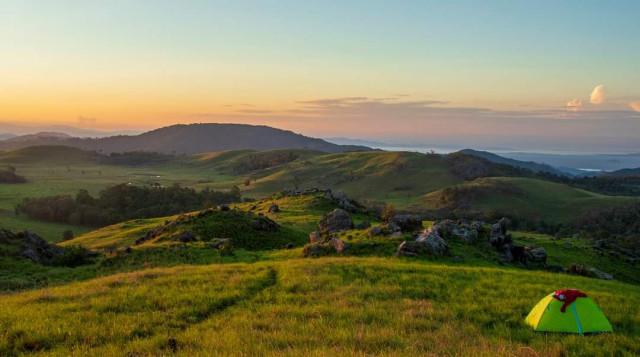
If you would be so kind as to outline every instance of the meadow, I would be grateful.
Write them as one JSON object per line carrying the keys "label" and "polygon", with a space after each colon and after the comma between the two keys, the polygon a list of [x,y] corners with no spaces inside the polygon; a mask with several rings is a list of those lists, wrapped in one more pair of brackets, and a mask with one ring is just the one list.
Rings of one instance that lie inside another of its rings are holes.
{"label": "meadow", "polygon": [[[474,355],[491,356],[637,355],[640,351],[640,290],[637,286],[550,273],[503,268],[487,268],[446,265],[432,262],[388,258],[332,257],[315,259],[290,259],[283,261],[148,269],[55,287],[2,296],[0,302],[0,354],[9,356],[27,354],[61,356],[90,354],[106,356],[175,354],[180,355],[352,355]],[[599,304],[614,326],[615,333],[589,336],[535,333],[522,320],[537,301],[559,287],[575,287],[588,292]]]}

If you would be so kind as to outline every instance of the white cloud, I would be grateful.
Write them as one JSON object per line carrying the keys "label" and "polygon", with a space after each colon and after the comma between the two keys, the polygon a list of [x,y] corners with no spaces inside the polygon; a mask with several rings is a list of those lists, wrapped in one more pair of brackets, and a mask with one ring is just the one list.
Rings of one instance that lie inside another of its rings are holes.
{"label": "white cloud", "polygon": [[635,101],[637,102],[630,102],[629,105],[630,108],[637,112],[640,112],[640,101]]}
{"label": "white cloud", "polygon": [[576,98],[568,102],[567,102],[566,106],[567,110],[572,111],[578,111],[582,106],[582,102],[581,100]]}
{"label": "white cloud", "polygon": [[605,99],[605,89],[603,85],[597,85],[593,90],[590,97],[590,103],[593,104],[600,104],[604,103]]}

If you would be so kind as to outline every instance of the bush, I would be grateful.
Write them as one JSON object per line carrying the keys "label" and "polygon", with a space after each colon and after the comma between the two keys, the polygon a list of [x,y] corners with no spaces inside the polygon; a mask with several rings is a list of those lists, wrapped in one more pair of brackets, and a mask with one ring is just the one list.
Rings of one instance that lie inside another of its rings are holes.
{"label": "bush", "polygon": [[91,256],[90,251],[85,248],[81,246],[71,246],[65,248],[63,254],[54,258],[51,263],[51,265],[57,266],[74,267],[86,264],[91,263]]}
{"label": "bush", "polygon": [[70,240],[74,238],[74,234],[72,230],[65,230],[62,235],[63,236],[62,239],[64,241]]}

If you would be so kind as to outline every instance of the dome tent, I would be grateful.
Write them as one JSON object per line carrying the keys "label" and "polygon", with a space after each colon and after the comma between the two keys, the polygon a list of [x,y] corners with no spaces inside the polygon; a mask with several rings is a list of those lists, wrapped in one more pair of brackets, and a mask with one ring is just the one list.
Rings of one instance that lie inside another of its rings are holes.
{"label": "dome tent", "polygon": [[538,302],[525,319],[525,323],[530,326],[536,331],[549,332],[578,333],[578,334],[608,332],[612,332],[613,330],[611,325],[601,310],[593,300],[585,294],[576,289],[566,289],[557,291],[548,295]]}

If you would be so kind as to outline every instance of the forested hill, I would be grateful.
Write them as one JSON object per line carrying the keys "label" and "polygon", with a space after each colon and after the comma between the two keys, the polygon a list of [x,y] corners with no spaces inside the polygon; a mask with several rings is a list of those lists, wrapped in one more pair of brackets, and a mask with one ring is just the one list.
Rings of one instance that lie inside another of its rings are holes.
{"label": "forested hill", "polygon": [[305,136],[288,131],[265,126],[259,126],[235,124],[191,124],[189,125],[175,125],[154,130],[139,135],[129,136],[115,136],[103,138],[76,138],[53,136],[27,138],[19,137],[6,140],[0,142],[0,150],[5,150],[44,145],[62,145],[75,147],[87,150],[93,150],[105,153],[139,151],[179,154],[192,154],[216,151],[245,149],[264,150],[287,148],[316,150],[331,153],[362,150],[371,150],[365,147],[339,145],[330,143],[324,140]]}

